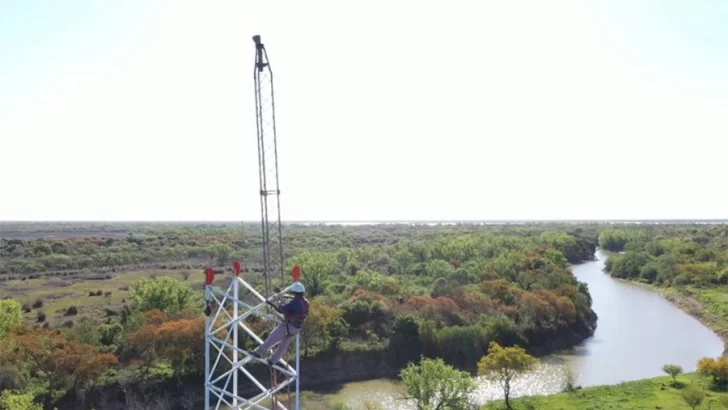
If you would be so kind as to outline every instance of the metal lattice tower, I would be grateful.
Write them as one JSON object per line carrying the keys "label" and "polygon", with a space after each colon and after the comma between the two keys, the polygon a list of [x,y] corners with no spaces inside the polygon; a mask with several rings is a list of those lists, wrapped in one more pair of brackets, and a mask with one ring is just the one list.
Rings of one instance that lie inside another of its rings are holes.
{"label": "metal lattice tower", "polygon": [[[225,291],[213,288],[214,272],[210,267],[206,271],[205,299],[206,303],[205,380],[206,386],[205,409],[219,409],[223,404],[232,409],[300,409],[300,335],[295,336],[295,370],[286,359],[286,353],[280,363],[270,367],[270,383],[263,383],[247,368],[256,363],[268,364],[263,360],[256,358],[250,353],[264,341],[252,329],[250,321],[255,317],[267,321],[269,331],[279,323],[283,317],[269,306],[272,301],[280,298],[291,289],[292,284],[285,286],[285,279],[280,212],[277,146],[272,72],[265,47],[257,34],[253,39],[256,51],[254,72],[260,188],[261,220],[262,224],[264,295],[258,292],[240,276],[242,269],[238,261],[234,264],[235,276]],[[241,373],[249,380],[248,387],[258,392],[251,397],[245,398],[238,391],[247,385],[240,385],[238,377]],[[280,273],[281,291],[273,293],[273,276]],[[293,281],[300,281],[300,267],[295,267]],[[284,393],[288,398],[286,405],[282,403],[279,396]],[[253,339],[255,346],[251,348],[246,341],[248,337]],[[292,398],[290,388],[295,382],[295,391]],[[216,403],[210,403],[214,395]]]}
{"label": "metal lattice tower", "polygon": [[278,169],[278,163],[277,140],[275,118],[275,106],[273,84],[273,75],[265,47],[259,35],[252,37],[256,48],[254,72],[257,128],[257,134],[260,188],[260,196],[263,243],[264,270],[266,294],[271,294],[273,276],[280,273],[282,287],[284,282],[284,275],[282,237],[282,228],[280,214],[280,195]]}
{"label": "metal lattice tower", "polygon": [[[205,409],[253,409],[266,410],[273,409],[286,410],[290,408],[300,410],[300,336],[295,337],[295,368],[285,359],[272,367],[281,381],[269,384],[263,381],[251,371],[251,365],[258,363],[268,366],[267,362],[252,355],[251,343],[246,343],[246,339],[252,339],[256,347],[264,342],[252,328],[253,317],[273,323],[280,323],[281,315],[276,312],[269,313],[267,308],[269,303],[281,297],[291,289],[292,284],[267,298],[258,292],[240,276],[242,269],[238,261],[234,264],[235,275],[225,290],[213,288],[215,274],[211,268],[207,268],[205,286],[206,315],[205,354]],[[289,389],[295,383],[294,403],[291,403],[290,392],[287,406],[277,399],[278,395]],[[300,280],[300,268],[295,268],[294,273],[294,280]],[[242,390],[252,390],[256,393],[243,395]],[[240,384],[241,374],[245,377]]]}

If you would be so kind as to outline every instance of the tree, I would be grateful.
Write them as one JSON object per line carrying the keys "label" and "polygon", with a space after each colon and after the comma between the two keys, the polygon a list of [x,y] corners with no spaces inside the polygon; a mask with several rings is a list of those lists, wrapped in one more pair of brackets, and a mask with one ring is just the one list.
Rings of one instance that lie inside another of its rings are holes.
{"label": "tree", "polygon": [[335,272],[337,259],[335,254],[324,253],[302,252],[294,257],[289,264],[292,266],[296,265],[300,265],[302,270],[302,281],[306,287],[306,293],[312,298],[323,293],[327,283]]}
{"label": "tree", "polygon": [[4,390],[0,395],[0,410],[43,410],[43,406],[39,403],[35,403],[33,395],[29,393],[23,393],[11,390]]}
{"label": "tree", "polygon": [[397,365],[404,365],[410,362],[416,362],[421,355],[422,351],[419,329],[419,325],[412,316],[407,315],[396,317],[392,326],[392,333],[389,339],[389,347],[396,355],[394,360]]}
{"label": "tree", "polygon": [[63,395],[68,388],[79,389],[84,389],[89,386],[109,369],[111,365],[117,364],[118,360],[115,355],[107,353],[101,353],[92,345],[82,344],[68,339],[66,335],[57,330],[21,328],[13,337],[18,348],[16,360],[30,367],[32,373],[40,374],[49,387],[48,393],[52,396],[58,394]]}
{"label": "tree", "polygon": [[503,388],[507,410],[512,408],[510,401],[511,383],[514,379],[533,370],[537,363],[537,359],[528,354],[524,349],[518,346],[508,347],[504,348],[496,342],[491,342],[489,347],[488,354],[482,357],[478,364],[478,374],[491,381],[498,381]]}
{"label": "tree", "polygon": [[694,385],[690,385],[681,391],[681,395],[688,406],[689,406],[694,410],[701,404],[705,398],[706,394],[704,390],[699,387]]}
{"label": "tree", "polygon": [[23,321],[22,307],[20,303],[11,299],[6,300],[0,300],[0,339],[6,337],[12,328],[21,325]]}
{"label": "tree", "polygon": [[140,311],[145,311],[158,310],[170,313],[175,313],[184,310],[198,308],[203,305],[200,293],[195,291],[191,287],[172,277],[152,278],[144,278],[132,284],[129,290],[129,298],[133,306]]}
{"label": "tree", "polygon": [[337,324],[342,321],[343,311],[338,308],[329,306],[317,299],[313,299],[310,303],[308,316],[304,322],[301,334],[301,340],[303,344],[304,352],[304,356],[308,356],[309,348],[314,347],[319,347],[322,351],[329,347],[335,332]]}
{"label": "tree", "polygon": [[715,359],[713,358],[706,357],[699,360],[697,365],[699,373],[708,376],[712,376],[715,385],[724,385],[728,380],[728,357],[720,357]]}
{"label": "tree", "polygon": [[165,359],[171,363],[174,371],[174,375],[179,378],[186,373],[197,371],[201,373],[204,367],[204,345],[205,323],[202,317],[183,319],[165,322],[158,329],[156,341],[160,358]]}
{"label": "tree", "polygon": [[127,336],[125,346],[128,352],[138,359],[137,363],[142,376],[146,377],[151,367],[159,360],[167,361],[172,365],[174,376],[179,379],[183,375],[197,371],[202,371],[204,362],[204,319],[200,317],[169,320],[164,313],[156,310],[145,313],[145,324]]}
{"label": "tree", "polygon": [[683,371],[682,367],[678,365],[668,364],[667,364],[662,367],[662,370],[673,378],[673,384],[677,383],[676,382],[676,376],[681,374]]}
{"label": "tree", "polygon": [[234,250],[232,247],[227,244],[223,243],[214,244],[212,248],[215,255],[217,261],[220,266],[226,264],[230,256]]}
{"label": "tree", "polygon": [[469,395],[475,388],[475,383],[469,374],[446,364],[442,359],[430,359],[422,357],[419,364],[410,363],[400,374],[408,399],[414,399],[418,410],[437,410],[441,409],[456,410],[464,410],[469,409],[471,405]]}
{"label": "tree", "polygon": [[140,374],[145,378],[153,364],[158,360],[157,345],[158,334],[160,325],[168,320],[167,314],[159,310],[155,309],[145,313],[143,317],[143,322],[141,326],[127,335],[124,344],[124,353],[128,354],[127,358],[133,358],[135,363],[138,367]]}
{"label": "tree", "polygon": [[158,330],[157,326],[150,324],[145,324],[138,329],[127,336],[124,345],[124,350],[128,353],[128,357],[133,359],[143,377],[145,377],[154,363],[159,358],[156,349],[156,342]]}

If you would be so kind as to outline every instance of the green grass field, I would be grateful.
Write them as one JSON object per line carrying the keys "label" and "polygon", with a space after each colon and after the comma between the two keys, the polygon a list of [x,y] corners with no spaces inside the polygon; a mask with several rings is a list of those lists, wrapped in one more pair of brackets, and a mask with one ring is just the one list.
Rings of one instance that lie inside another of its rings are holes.
{"label": "green grass field", "polygon": [[[204,276],[200,271],[180,270],[168,271],[137,271],[116,273],[109,279],[89,279],[89,276],[80,275],[76,276],[47,276],[34,279],[5,281],[0,289],[0,298],[9,297],[16,300],[22,304],[32,305],[38,300],[42,301],[42,306],[33,309],[24,315],[29,322],[37,322],[38,312],[45,312],[46,320],[52,326],[58,325],[68,320],[76,320],[81,317],[100,318],[104,316],[104,309],[115,309],[120,307],[128,296],[128,286],[138,280],[155,275],[159,277],[169,276],[184,281],[192,286],[197,286],[201,287],[204,281]],[[71,316],[64,316],[69,306],[75,306],[78,311],[77,315]],[[101,296],[89,296],[89,292],[102,292]],[[184,275],[190,276],[185,280]]]}
{"label": "green grass field", "polygon": [[[706,396],[703,402],[697,409],[706,409],[719,410],[728,408],[722,401],[728,399],[728,393],[709,391],[710,379],[694,373],[678,376],[678,387],[672,387],[672,380],[669,376],[624,383],[618,385],[587,388],[581,389],[571,393],[564,393],[548,396],[541,396],[522,398],[513,400],[515,410],[522,410],[530,409],[541,410],[668,410],[687,410],[691,409],[681,396],[681,390],[686,386],[692,384],[698,385],[706,389]],[[503,400],[486,405],[482,410],[501,410],[505,408]]]}

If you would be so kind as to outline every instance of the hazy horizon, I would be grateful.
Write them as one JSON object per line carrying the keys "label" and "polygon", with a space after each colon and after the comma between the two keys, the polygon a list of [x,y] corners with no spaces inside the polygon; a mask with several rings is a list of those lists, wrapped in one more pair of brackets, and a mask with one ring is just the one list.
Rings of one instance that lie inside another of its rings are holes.
{"label": "hazy horizon", "polygon": [[253,83],[253,35],[260,34],[267,47],[275,78],[282,217],[286,221],[595,220],[683,220],[728,219],[724,140],[728,130],[728,2],[713,0],[682,2],[610,0],[547,2],[372,2],[353,4],[325,1],[242,4],[236,1],[163,3],[136,1],[114,3],[71,0],[60,3],[0,2],[0,221],[255,221],[260,216]]}
{"label": "hazy horizon", "polygon": [[[702,219],[680,218],[666,219],[661,219],[422,219],[418,220],[414,219],[344,220],[323,219],[319,220],[282,220],[282,224],[299,223],[349,223],[353,224],[400,223],[516,223],[541,222],[553,223],[564,222],[636,222],[710,222],[728,222],[728,218],[706,218]],[[261,223],[261,219],[231,220],[172,220],[150,219],[148,220],[0,220],[0,224],[25,223],[115,223],[123,224],[125,223],[174,224],[210,223],[214,224]]]}

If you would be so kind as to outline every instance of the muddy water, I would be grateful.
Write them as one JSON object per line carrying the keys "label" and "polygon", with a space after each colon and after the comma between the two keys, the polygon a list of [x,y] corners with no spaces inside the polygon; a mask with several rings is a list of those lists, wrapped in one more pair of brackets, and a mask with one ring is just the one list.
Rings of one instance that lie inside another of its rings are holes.
{"label": "muddy water", "polygon": [[[568,368],[575,377],[577,384],[584,386],[611,384],[663,375],[661,368],[666,363],[681,365],[686,372],[695,371],[697,359],[706,356],[718,356],[724,351],[723,343],[719,337],[699,322],[671,304],[656,292],[634,284],[614,279],[602,271],[608,253],[596,251],[597,260],[573,266],[573,271],[578,280],[588,284],[593,300],[593,308],[599,317],[594,336],[573,349],[542,358],[539,368],[533,373],[515,383],[512,394],[516,396],[548,394],[560,391],[564,378],[564,369]],[[354,409],[364,409],[367,401],[381,404],[386,409],[407,410],[416,408],[411,404],[401,400],[401,386],[397,381],[383,380],[374,380],[346,384],[338,391],[321,395],[305,392],[312,401],[342,402]],[[473,398],[479,405],[493,399],[503,398],[499,386],[479,379],[478,386]]]}

